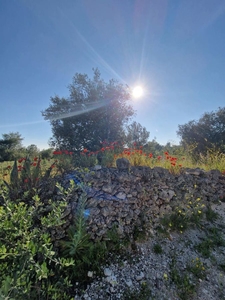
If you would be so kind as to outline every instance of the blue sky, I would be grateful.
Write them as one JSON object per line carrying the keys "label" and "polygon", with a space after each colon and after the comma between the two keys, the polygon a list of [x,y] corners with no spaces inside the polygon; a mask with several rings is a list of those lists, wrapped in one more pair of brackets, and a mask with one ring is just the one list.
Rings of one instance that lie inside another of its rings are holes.
{"label": "blue sky", "polygon": [[24,139],[24,147],[35,143],[40,149],[48,148],[48,141],[51,136],[51,125],[42,118],[41,111],[49,106],[51,96],[68,97],[68,87],[75,73],[85,73],[92,77],[92,68],[98,67],[105,81],[114,78],[132,87],[139,83],[145,88],[145,94],[141,99],[133,100],[133,106],[137,113],[135,119],[150,131],[150,139],[156,138],[159,143],[179,142],[176,132],[179,124],[184,124],[193,119],[198,120],[204,112],[212,112],[225,105],[225,0],[83,0],[0,0],[0,134],[19,131]]}

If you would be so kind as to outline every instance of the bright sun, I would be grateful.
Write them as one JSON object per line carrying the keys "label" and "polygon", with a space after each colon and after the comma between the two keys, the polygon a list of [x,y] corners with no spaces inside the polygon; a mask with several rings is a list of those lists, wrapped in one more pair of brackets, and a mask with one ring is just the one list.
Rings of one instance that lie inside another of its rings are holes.
{"label": "bright sun", "polygon": [[141,86],[137,86],[133,88],[135,89],[132,90],[132,94],[134,98],[138,98],[142,96],[143,94],[143,88]]}

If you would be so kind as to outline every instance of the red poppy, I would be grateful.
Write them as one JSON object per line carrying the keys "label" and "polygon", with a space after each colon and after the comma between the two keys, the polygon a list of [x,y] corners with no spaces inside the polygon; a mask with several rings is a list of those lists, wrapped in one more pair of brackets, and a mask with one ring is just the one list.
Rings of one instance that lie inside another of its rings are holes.
{"label": "red poppy", "polygon": [[166,150],[166,152],[164,152],[165,156],[169,156],[169,154]]}
{"label": "red poppy", "polygon": [[182,167],[181,163],[180,165],[179,163],[179,167]]}
{"label": "red poppy", "polygon": [[83,151],[83,153],[87,153],[89,151],[85,148]]}
{"label": "red poppy", "polygon": [[18,160],[18,163],[22,163],[23,159],[24,158],[22,158]]}
{"label": "red poppy", "polygon": [[157,159],[160,160],[161,160],[162,156],[158,156]]}
{"label": "red poppy", "polygon": [[176,166],[176,163],[172,162],[171,163],[172,166]]}
{"label": "red poppy", "polygon": [[178,159],[175,157],[170,157],[170,161],[176,161]]}
{"label": "red poppy", "polygon": [[56,165],[51,165],[51,168],[54,168],[55,166]]}
{"label": "red poppy", "polygon": [[69,154],[69,151],[67,150],[62,151],[67,155]]}
{"label": "red poppy", "polygon": [[53,154],[56,155],[61,155],[62,153],[62,151],[54,151]]}
{"label": "red poppy", "polygon": [[29,180],[26,178],[25,180],[24,178],[24,183],[28,183]]}
{"label": "red poppy", "polygon": [[104,150],[105,152],[105,148],[101,148],[102,153]]}
{"label": "red poppy", "polygon": [[149,158],[152,158],[153,156],[153,154],[151,152],[149,155]]}
{"label": "red poppy", "polygon": [[12,167],[10,165],[6,168],[8,169],[11,169]]}
{"label": "red poppy", "polygon": [[34,163],[31,165],[36,166],[37,166],[37,163]]}
{"label": "red poppy", "polygon": [[34,161],[37,161],[38,159],[38,157],[34,157]]}

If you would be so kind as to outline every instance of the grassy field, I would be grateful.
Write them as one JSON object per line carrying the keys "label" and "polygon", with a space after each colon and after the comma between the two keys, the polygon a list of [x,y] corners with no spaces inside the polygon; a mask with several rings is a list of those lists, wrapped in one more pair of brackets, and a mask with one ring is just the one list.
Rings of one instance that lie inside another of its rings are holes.
{"label": "grassy field", "polygon": [[[197,161],[194,160],[188,152],[186,155],[171,155],[167,151],[162,153],[161,155],[155,156],[150,153],[146,153],[140,146],[138,149],[134,148],[125,149],[119,152],[114,150],[115,148],[106,147],[101,149],[101,151],[91,152],[85,149],[81,154],[79,160],[74,160],[74,156],[62,154],[56,156],[51,159],[47,159],[41,160],[40,166],[42,175],[45,174],[46,170],[52,166],[54,167],[51,173],[54,175],[60,172],[69,170],[77,166],[84,167],[92,166],[98,163],[97,157],[101,154],[101,165],[108,167],[115,167],[117,158],[127,158],[129,161],[131,166],[147,166],[153,168],[157,166],[169,169],[171,173],[179,173],[182,168],[200,168],[207,171],[214,169],[216,169],[225,174],[225,154],[214,151],[215,152],[208,152],[206,156],[200,155]],[[0,163],[0,179],[3,179],[8,182],[10,181],[10,173],[13,167],[14,161],[6,161]],[[23,161],[18,160],[18,171],[23,165]],[[31,167],[34,167],[35,161],[31,159]]]}

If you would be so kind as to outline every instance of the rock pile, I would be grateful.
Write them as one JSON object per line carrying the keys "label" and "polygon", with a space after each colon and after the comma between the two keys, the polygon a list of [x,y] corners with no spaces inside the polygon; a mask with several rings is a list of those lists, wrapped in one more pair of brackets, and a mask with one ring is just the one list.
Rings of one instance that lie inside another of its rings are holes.
{"label": "rock pile", "polygon": [[85,190],[87,197],[85,211],[87,218],[87,229],[93,239],[100,239],[104,238],[107,231],[116,225],[118,229],[118,233],[123,236],[125,234],[132,235],[135,226],[140,226],[142,222],[146,222],[154,228],[158,223],[161,216],[172,211],[176,206],[187,206],[189,202],[199,200],[206,205],[225,197],[225,176],[221,174],[218,170],[212,170],[208,172],[200,169],[183,169],[179,175],[172,174],[166,169],[160,167],[156,167],[152,169],[148,167],[132,167],[126,171],[115,168],[104,168],[100,166],[96,166],[88,171],[82,178],[78,172],[73,172],[67,175],[64,180],[64,184],[69,184],[69,179],[73,178],[80,187],[74,192],[67,210],[68,220],[72,220],[79,201],[79,195]]}

